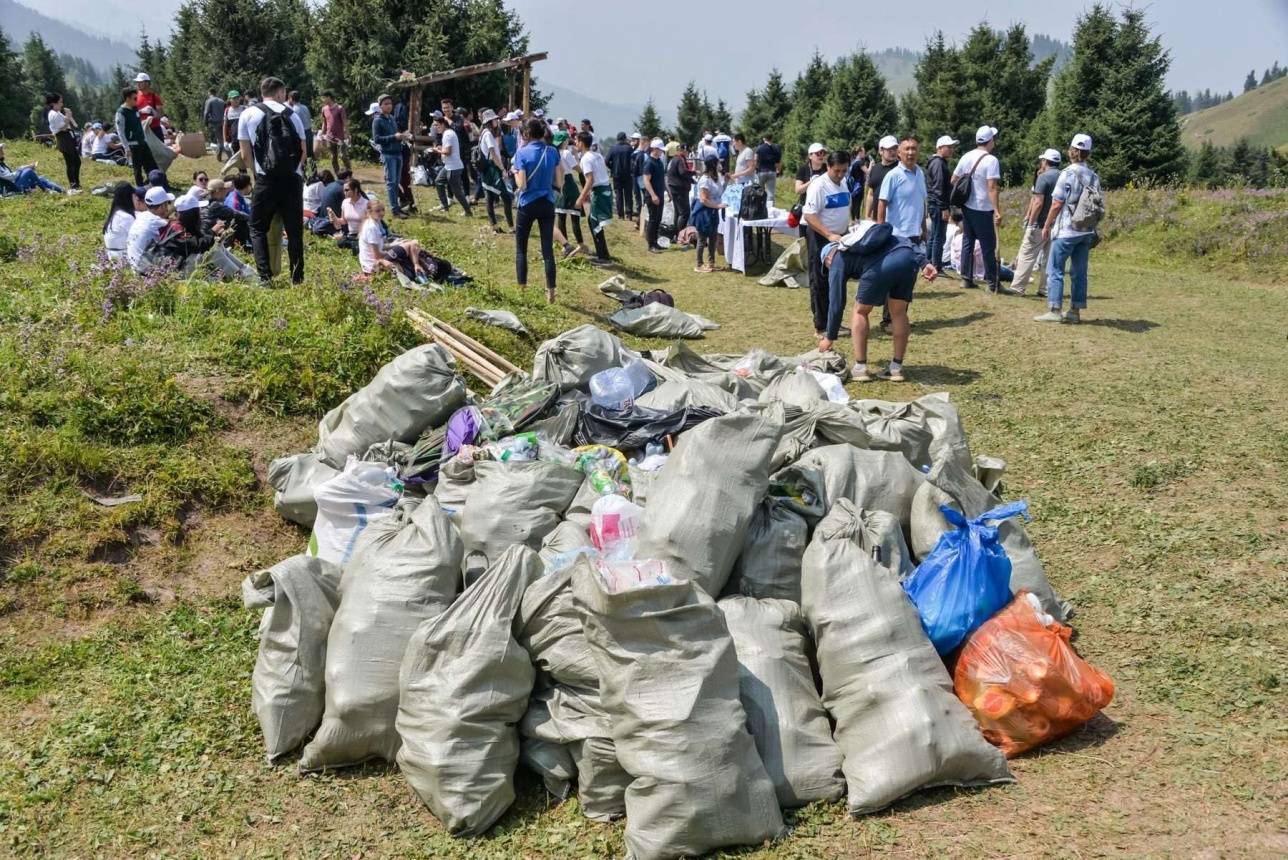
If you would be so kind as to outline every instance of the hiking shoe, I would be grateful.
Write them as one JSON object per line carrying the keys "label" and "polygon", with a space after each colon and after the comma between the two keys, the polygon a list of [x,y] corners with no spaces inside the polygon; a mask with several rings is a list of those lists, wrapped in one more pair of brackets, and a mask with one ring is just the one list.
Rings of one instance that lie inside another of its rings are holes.
{"label": "hiking shoe", "polygon": [[1023,296],[1025,292],[1021,289],[1016,289],[1010,286],[1001,286],[999,291],[1003,294],[1013,296]]}
{"label": "hiking shoe", "polygon": [[1080,310],[1071,308],[1062,316],[1062,322],[1069,324],[1080,324]]}
{"label": "hiking shoe", "polygon": [[901,368],[895,368],[888,366],[885,370],[880,373],[877,378],[885,381],[896,382],[904,382],[905,378]]}
{"label": "hiking shoe", "polygon": [[857,382],[867,382],[872,381],[874,377],[872,376],[870,371],[865,364],[855,362],[851,371],[851,380]]}
{"label": "hiking shoe", "polygon": [[1050,309],[1047,313],[1033,317],[1034,321],[1043,322],[1053,322],[1057,323],[1062,322],[1064,318],[1057,309]]}

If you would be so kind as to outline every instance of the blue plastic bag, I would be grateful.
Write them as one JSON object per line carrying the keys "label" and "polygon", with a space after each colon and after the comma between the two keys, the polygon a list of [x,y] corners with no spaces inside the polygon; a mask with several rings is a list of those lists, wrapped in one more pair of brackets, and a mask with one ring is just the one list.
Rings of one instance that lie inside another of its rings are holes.
{"label": "blue plastic bag", "polygon": [[950,506],[941,505],[940,510],[954,529],[941,535],[935,547],[902,585],[917,608],[923,627],[940,655],[945,655],[957,648],[967,636],[1011,601],[1010,580],[1012,565],[1000,541],[996,525],[986,525],[1021,514],[1028,521],[1027,502],[1019,501],[995,507],[970,520]]}

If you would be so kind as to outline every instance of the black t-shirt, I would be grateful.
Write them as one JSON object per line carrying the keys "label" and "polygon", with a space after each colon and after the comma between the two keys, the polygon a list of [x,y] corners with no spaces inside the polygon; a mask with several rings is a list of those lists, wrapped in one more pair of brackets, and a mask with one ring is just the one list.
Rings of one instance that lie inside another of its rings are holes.
{"label": "black t-shirt", "polygon": [[[808,159],[798,169],[795,177],[797,182],[809,182],[813,177],[821,174],[826,171],[826,165],[817,169],[813,169]],[[799,204],[803,205],[807,194],[803,190],[799,196]]]}
{"label": "black t-shirt", "polygon": [[646,157],[643,162],[641,173],[641,177],[647,177],[652,190],[660,199],[665,190],[666,168],[661,158]]}
{"label": "black t-shirt", "polygon": [[867,180],[867,187],[872,192],[866,212],[868,218],[875,219],[877,204],[881,187],[885,177],[899,162],[896,161],[888,165],[881,162],[875,162],[869,170]]}
{"label": "black t-shirt", "polygon": [[676,155],[669,160],[666,171],[666,183],[668,188],[673,188],[687,196],[694,178],[688,169],[687,161],[684,156]]}
{"label": "black t-shirt", "polygon": [[757,161],[757,172],[775,172],[781,158],[781,150],[777,145],[765,142],[759,145],[755,150]]}

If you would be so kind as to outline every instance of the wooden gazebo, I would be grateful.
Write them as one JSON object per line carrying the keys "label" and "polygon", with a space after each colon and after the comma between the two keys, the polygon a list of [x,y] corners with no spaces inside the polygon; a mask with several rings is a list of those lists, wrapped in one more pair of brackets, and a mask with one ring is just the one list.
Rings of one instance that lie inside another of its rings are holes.
{"label": "wooden gazebo", "polygon": [[[510,104],[514,106],[516,81],[521,71],[521,107],[525,115],[529,112],[531,89],[531,68],[534,63],[548,58],[547,52],[538,52],[491,63],[477,64],[445,71],[431,73],[417,77],[400,79],[391,83],[390,88],[397,90],[409,90],[408,115],[414,124],[419,124],[424,90],[433,84],[500,71],[508,71],[510,84]],[[412,128],[418,143],[421,137]]]}

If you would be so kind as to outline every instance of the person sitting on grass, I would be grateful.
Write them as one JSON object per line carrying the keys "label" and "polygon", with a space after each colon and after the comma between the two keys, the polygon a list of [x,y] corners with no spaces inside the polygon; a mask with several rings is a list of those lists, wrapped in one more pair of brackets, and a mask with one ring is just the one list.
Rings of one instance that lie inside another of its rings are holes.
{"label": "person sitting on grass", "polygon": [[[963,215],[960,209],[954,208],[951,215],[953,224],[956,229],[949,243],[950,264],[953,270],[959,273],[961,272],[964,232],[962,228],[963,222]],[[974,271],[983,271],[984,261],[981,245],[977,238],[974,249]],[[999,263],[999,281],[1011,283],[1014,278],[1014,269]]]}
{"label": "person sitting on grass", "polygon": [[232,190],[227,197],[227,205],[235,211],[250,217],[251,212],[250,198],[252,187],[250,176],[246,173],[239,173],[232,179]]}
{"label": "person sitting on grass", "polygon": [[212,278],[220,279],[224,278],[250,280],[256,276],[255,268],[238,260],[224,248],[220,241],[227,228],[224,221],[213,222],[208,233],[203,227],[199,199],[193,195],[185,194],[174,202],[176,220],[168,224],[156,241],[155,250],[158,255],[173,260],[177,270],[185,275],[191,275],[200,271]]}
{"label": "person sitting on grass", "polygon": [[37,189],[60,194],[65,193],[63,188],[45,177],[36,173],[37,161],[15,168],[9,167],[6,162],[4,144],[0,141],[0,196],[15,194],[24,194]]}
{"label": "person sitting on grass", "polygon": [[135,187],[125,182],[120,182],[115,186],[110,206],[102,231],[104,243],[109,259],[116,261],[122,258],[126,252],[129,232],[135,221],[137,213],[147,209],[143,199],[144,189]]}
{"label": "person sitting on grass", "polygon": [[385,203],[378,199],[370,200],[366,210],[366,215],[357,234],[358,256],[362,271],[359,280],[368,280],[383,270],[407,274],[402,264],[411,263],[411,274],[406,277],[419,283],[426,283],[430,276],[421,266],[422,249],[417,241],[410,239],[389,239],[388,230],[384,222]]}
{"label": "person sitting on grass", "polygon": [[[214,179],[207,184],[207,205],[202,209],[203,230],[210,233],[214,223],[222,221],[231,233],[232,240],[246,249],[250,248],[249,216],[230,207],[226,201],[232,190],[222,179]],[[226,231],[225,236],[230,235]]]}
{"label": "person sitting on grass", "polygon": [[369,207],[369,201],[359,180],[351,176],[345,182],[343,187],[344,197],[339,212],[329,209],[328,214],[334,226],[337,245],[350,250],[356,254],[358,250],[358,237]]}
{"label": "person sitting on grass", "polygon": [[151,187],[145,193],[145,210],[137,213],[135,220],[128,233],[126,249],[126,257],[131,267],[139,274],[145,274],[153,263],[152,249],[157,239],[169,223],[168,215],[175,197],[163,188]]}

